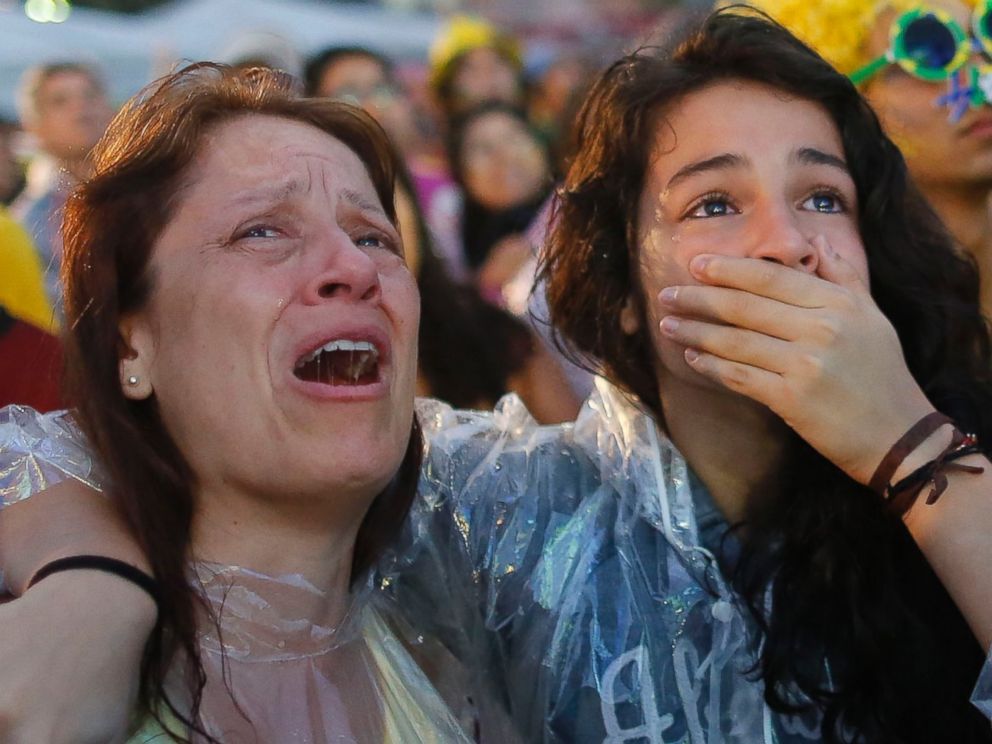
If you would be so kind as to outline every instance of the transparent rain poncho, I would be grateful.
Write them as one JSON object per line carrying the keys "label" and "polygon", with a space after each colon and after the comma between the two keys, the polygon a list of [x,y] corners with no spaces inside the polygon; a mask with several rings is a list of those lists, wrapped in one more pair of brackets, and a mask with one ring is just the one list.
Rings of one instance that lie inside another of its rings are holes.
{"label": "transparent rain poncho", "polygon": [[[716,555],[727,528],[706,492],[651,417],[601,380],[574,425],[538,427],[515,397],[506,397],[494,413],[456,411],[436,401],[419,401],[418,412],[428,444],[419,493],[401,540],[380,560],[375,581],[380,593],[418,634],[438,639],[471,673],[471,694],[478,702],[483,741],[509,741],[508,736],[490,734],[500,711],[508,712],[519,740],[529,742],[760,744],[818,741],[819,720],[814,714],[801,719],[772,713],[764,704],[761,681],[751,672],[756,644],[747,617],[720,570]],[[25,434],[41,417],[0,426],[0,496],[16,501],[43,484],[25,473],[40,469],[89,477],[90,464],[78,467],[79,441],[57,444],[67,428],[32,438]],[[992,673],[987,665],[974,702],[988,712],[992,705]]]}
{"label": "transparent rain poncho", "polygon": [[[371,578],[351,594],[345,618],[333,624],[312,619],[327,617],[327,596],[299,575],[269,576],[249,569],[199,561],[190,566],[190,582],[206,602],[199,619],[199,649],[207,681],[201,704],[201,726],[224,744],[283,742],[287,744],[404,744],[411,742],[468,744],[469,740],[391,627],[389,598],[374,588]],[[65,414],[39,415],[27,408],[9,407],[0,411],[0,493],[3,505],[15,502],[70,476],[97,488],[100,480],[80,434]],[[171,741],[157,722],[149,717],[128,742],[132,743]],[[178,664],[167,684],[172,701],[188,711],[188,692]],[[160,706],[160,711],[170,730],[184,732],[183,725]]]}

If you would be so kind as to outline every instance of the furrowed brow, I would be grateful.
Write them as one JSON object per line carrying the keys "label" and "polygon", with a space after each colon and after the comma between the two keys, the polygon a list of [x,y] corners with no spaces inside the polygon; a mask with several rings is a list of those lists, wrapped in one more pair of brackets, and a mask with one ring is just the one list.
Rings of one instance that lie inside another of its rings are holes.
{"label": "furrowed brow", "polygon": [[285,200],[304,190],[303,184],[296,179],[282,183],[249,190],[237,195],[233,201],[235,205],[247,205],[277,203]]}
{"label": "furrowed brow", "polygon": [[380,204],[367,198],[366,196],[358,192],[344,188],[340,193],[342,199],[353,206],[363,211],[372,212],[379,215],[388,220],[388,216]]}

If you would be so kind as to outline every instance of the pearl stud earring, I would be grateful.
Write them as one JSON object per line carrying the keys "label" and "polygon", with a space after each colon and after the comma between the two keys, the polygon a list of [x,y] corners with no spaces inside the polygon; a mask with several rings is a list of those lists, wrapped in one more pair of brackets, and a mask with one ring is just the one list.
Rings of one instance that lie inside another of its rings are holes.
{"label": "pearl stud earring", "polygon": [[139,379],[136,375],[132,375],[127,378],[127,384],[131,386],[135,386],[139,383]]}

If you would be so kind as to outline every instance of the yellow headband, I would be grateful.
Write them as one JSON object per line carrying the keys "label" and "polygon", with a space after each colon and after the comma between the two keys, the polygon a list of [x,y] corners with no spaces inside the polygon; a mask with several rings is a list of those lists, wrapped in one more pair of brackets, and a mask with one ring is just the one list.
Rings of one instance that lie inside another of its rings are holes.
{"label": "yellow headband", "polygon": [[[813,48],[842,73],[850,74],[870,61],[865,48],[878,16],[884,11],[890,9],[901,12],[927,5],[919,0],[883,0],[877,3],[870,0],[749,0],[748,4],[768,14]],[[971,8],[977,0],[963,0]]]}
{"label": "yellow headband", "polygon": [[433,43],[429,51],[430,73],[430,83],[436,89],[440,88],[450,74],[454,62],[465,53],[474,49],[485,47],[493,48],[518,70],[523,67],[521,48],[515,39],[482,19],[468,16],[455,16],[449,20]]}

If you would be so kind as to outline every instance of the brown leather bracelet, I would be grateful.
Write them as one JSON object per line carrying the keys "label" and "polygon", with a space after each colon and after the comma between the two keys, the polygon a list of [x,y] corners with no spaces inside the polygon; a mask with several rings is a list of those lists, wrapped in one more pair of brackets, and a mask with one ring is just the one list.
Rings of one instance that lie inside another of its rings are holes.
{"label": "brown leather bracelet", "polygon": [[953,421],[937,410],[925,416],[906,432],[891,448],[879,464],[869,483],[871,489],[884,496],[893,476],[905,459],[910,454],[931,435],[943,426],[949,424],[953,426]]}

